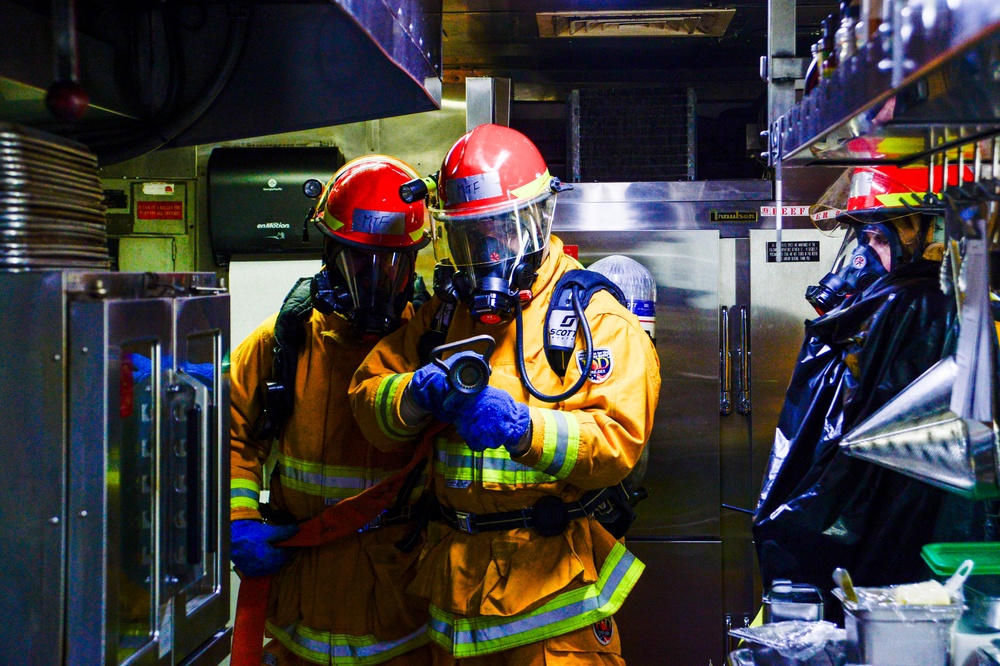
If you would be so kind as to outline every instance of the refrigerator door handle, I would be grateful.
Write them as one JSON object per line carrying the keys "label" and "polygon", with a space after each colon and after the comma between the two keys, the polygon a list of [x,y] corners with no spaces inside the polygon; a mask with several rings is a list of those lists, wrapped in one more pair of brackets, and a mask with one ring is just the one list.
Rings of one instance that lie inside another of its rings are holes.
{"label": "refrigerator door handle", "polygon": [[721,327],[720,336],[720,369],[721,383],[720,406],[720,414],[725,416],[732,414],[732,358],[730,344],[729,307],[722,306],[720,312]]}
{"label": "refrigerator door handle", "polygon": [[737,410],[740,414],[749,415],[751,408],[750,369],[750,360],[749,313],[749,306],[740,306],[740,346],[737,352],[740,358],[740,383]]}

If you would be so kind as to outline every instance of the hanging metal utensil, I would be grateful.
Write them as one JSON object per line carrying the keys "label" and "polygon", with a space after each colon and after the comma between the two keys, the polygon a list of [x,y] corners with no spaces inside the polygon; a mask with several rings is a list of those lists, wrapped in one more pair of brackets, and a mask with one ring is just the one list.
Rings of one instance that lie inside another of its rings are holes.
{"label": "hanging metal utensil", "polygon": [[89,93],[78,83],[79,75],[76,24],[75,0],[51,0],[54,55],[54,81],[46,93],[46,106],[57,120],[68,122],[79,120],[84,114],[89,106]]}

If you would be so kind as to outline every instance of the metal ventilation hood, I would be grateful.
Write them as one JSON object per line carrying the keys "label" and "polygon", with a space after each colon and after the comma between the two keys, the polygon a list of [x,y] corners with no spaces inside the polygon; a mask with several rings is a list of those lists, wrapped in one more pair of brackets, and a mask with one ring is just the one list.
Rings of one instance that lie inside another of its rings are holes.
{"label": "metal ventilation hood", "polygon": [[243,136],[260,136],[440,109],[440,0],[400,0],[392,4],[369,0],[341,0],[337,3],[256,6],[248,40],[237,68],[226,87],[207,114],[175,139],[174,145],[193,145],[220,141]]}
{"label": "metal ventilation hood", "polygon": [[[30,125],[76,139],[92,147],[105,163],[127,159],[161,146],[186,146],[282,133],[439,109],[441,96],[441,0],[335,0],[289,3],[275,0],[222,3],[122,3],[112,0],[77,3],[80,82],[90,95],[91,109],[75,124],[59,124],[45,111],[44,96],[53,79],[50,3],[0,0],[0,78],[5,90],[18,90],[17,100],[0,97],[0,119]],[[159,7],[181,7],[181,28],[169,29]],[[163,110],[172,93],[174,106]],[[37,93],[34,99],[24,96],[25,90]],[[172,84],[182,81],[180,92]]]}
{"label": "metal ventilation hood", "polygon": [[589,37],[723,37],[736,11],[734,8],[713,9],[698,8],[694,9],[672,9],[617,11],[592,11],[540,12],[536,14],[540,37],[562,37],[566,38]]}

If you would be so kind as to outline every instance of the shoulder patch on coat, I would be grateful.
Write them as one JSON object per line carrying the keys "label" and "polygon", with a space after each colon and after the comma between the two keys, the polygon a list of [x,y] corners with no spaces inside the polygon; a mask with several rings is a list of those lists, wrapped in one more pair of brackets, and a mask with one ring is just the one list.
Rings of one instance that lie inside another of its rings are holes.
{"label": "shoulder patch on coat", "polygon": [[612,619],[609,617],[598,621],[592,625],[595,636],[602,646],[606,646],[610,644],[613,638],[614,632],[614,625]]}
{"label": "shoulder patch on coat", "polygon": [[[602,383],[607,380],[611,373],[613,368],[613,361],[612,352],[610,348],[593,349],[593,358],[588,373],[588,378],[590,382],[597,384]],[[583,366],[586,356],[584,350],[577,352],[577,363],[579,371],[583,373]]]}

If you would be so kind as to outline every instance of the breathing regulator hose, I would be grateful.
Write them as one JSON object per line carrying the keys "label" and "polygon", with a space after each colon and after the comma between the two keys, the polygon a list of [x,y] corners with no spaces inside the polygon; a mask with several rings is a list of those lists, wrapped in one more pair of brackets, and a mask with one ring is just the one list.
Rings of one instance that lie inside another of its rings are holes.
{"label": "breathing regulator hose", "polygon": [[573,286],[571,293],[571,302],[584,337],[584,347],[585,357],[580,378],[571,387],[562,393],[554,395],[546,395],[533,386],[529,378],[524,361],[522,307],[519,298],[516,303],[515,315],[516,329],[516,354],[521,382],[532,396],[545,402],[553,403],[560,402],[576,394],[582,387],[588,376],[590,366],[593,360],[593,345],[592,334],[581,303],[579,297],[578,287]]}

